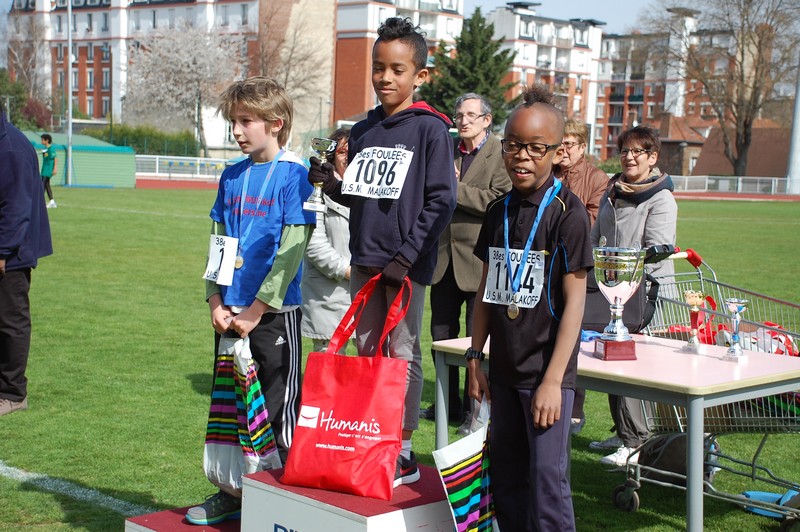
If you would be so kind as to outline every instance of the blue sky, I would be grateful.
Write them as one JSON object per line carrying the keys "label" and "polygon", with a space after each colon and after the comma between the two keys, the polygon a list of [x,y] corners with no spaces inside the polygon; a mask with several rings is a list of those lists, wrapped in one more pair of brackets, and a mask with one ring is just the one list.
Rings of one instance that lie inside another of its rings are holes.
{"label": "blue sky", "polygon": [[[639,0],[570,0],[566,2],[553,0],[540,0],[541,5],[534,8],[539,15],[551,18],[567,20],[575,18],[600,20],[607,24],[603,27],[604,33],[627,33],[634,28],[640,11],[647,9],[647,4]],[[465,16],[467,17],[474,12],[475,7],[480,7],[484,15],[495,8],[505,5],[508,0],[465,0]]]}

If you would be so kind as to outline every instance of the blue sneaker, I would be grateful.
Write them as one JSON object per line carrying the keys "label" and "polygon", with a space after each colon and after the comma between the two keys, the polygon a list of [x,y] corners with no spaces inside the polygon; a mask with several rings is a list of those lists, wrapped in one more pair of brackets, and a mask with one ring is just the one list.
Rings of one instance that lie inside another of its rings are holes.
{"label": "blue sneaker", "polygon": [[188,510],[185,517],[189,523],[197,525],[209,525],[219,523],[225,520],[241,518],[241,499],[220,490],[217,494],[208,497],[204,503],[198,506],[193,507]]}

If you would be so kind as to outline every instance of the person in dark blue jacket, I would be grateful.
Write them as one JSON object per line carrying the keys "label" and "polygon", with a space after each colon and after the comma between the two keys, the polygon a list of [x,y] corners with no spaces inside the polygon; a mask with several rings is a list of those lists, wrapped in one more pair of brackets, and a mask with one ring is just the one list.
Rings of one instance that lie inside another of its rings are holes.
{"label": "person in dark blue jacket", "polygon": [[38,157],[32,144],[19,130],[7,121],[5,115],[0,111],[0,416],[27,408],[27,380],[25,376],[31,339],[31,321],[29,301],[31,270],[37,266],[39,258],[52,254],[52,245],[48,218],[44,201],[43,186],[39,176]]}
{"label": "person in dark blue jacket", "polygon": [[358,353],[363,356],[374,355],[382,331],[388,308],[407,276],[412,282],[412,295],[406,316],[389,337],[388,350],[390,356],[409,361],[404,405],[402,447],[395,474],[395,486],[419,480],[416,459],[411,449],[411,437],[418,424],[423,381],[422,374],[420,338],[426,286],[430,285],[436,264],[439,236],[451,219],[456,203],[456,181],[449,119],[425,103],[413,101],[414,92],[427,78],[427,48],[424,38],[409,19],[389,18],[380,26],[372,54],[372,84],[381,105],[369,112],[367,118],[352,127],[349,143],[349,164],[341,182],[335,178],[332,165],[312,158],[309,179],[312,183],[322,183],[326,193],[341,203],[350,206],[351,295],[355,295],[371,277],[380,274],[385,290],[369,299],[356,331]]}

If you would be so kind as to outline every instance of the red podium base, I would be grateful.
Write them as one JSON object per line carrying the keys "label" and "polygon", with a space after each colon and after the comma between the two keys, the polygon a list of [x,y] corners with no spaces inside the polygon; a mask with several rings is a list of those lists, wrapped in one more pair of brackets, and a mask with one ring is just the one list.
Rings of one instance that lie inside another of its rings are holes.
{"label": "red podium base", "polygon": [[213,525],[194,525],[185,520],[185,514],[189,507],[169,510],[128,518],[125,523],[125,532],[155,532],[159,531],[180,532],[240,532],[240,520],[229,520]]}
{"label": "red podium base", "polygon": [[635,349],[635,344],[634,340],[614,341],[603,340],[599,338],[595,340],[595,346],[594,357],[607,361],[630,360],[636,360]]}

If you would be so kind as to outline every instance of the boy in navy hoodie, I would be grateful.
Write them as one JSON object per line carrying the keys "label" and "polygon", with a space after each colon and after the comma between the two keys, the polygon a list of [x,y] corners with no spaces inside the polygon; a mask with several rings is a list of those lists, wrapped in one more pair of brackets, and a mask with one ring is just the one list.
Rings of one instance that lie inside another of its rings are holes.
{"label": "boy in navy hoodie", "polygon": [[426,288],[431,283],[436,261],[439,235],[448,224],[456,205],[456,179],[454,170],[452,141],[448,131],[451,121],[424,102],[413,102],[413,93],[427,78],[427,46],[410,19],[389,18],[380,26],[372,54],[372,83],[381,105],[370,111],[367,118],[352,128],[349,144],[349,164],[342,181],[335,179],[332,165],[312,158],[309,181],[322,184],[326,193],[350,208],[350,245],[352,260],[350,291],[352,296],[374,275],[381,274],[384,290],[373,295],[364,311],[356,332],[359,355],[374,355],[386,317],[387,310],[406,276],[412,281],[413,291],[407,315],[392,333],[388,343],[389,356],[409,361],[403,419],[402,448],[396,469],[395,486],[414,482],[420,479],[416,459],[411,449],[411,437],[418,424],[423,381],[421,360],[420,335]]}

